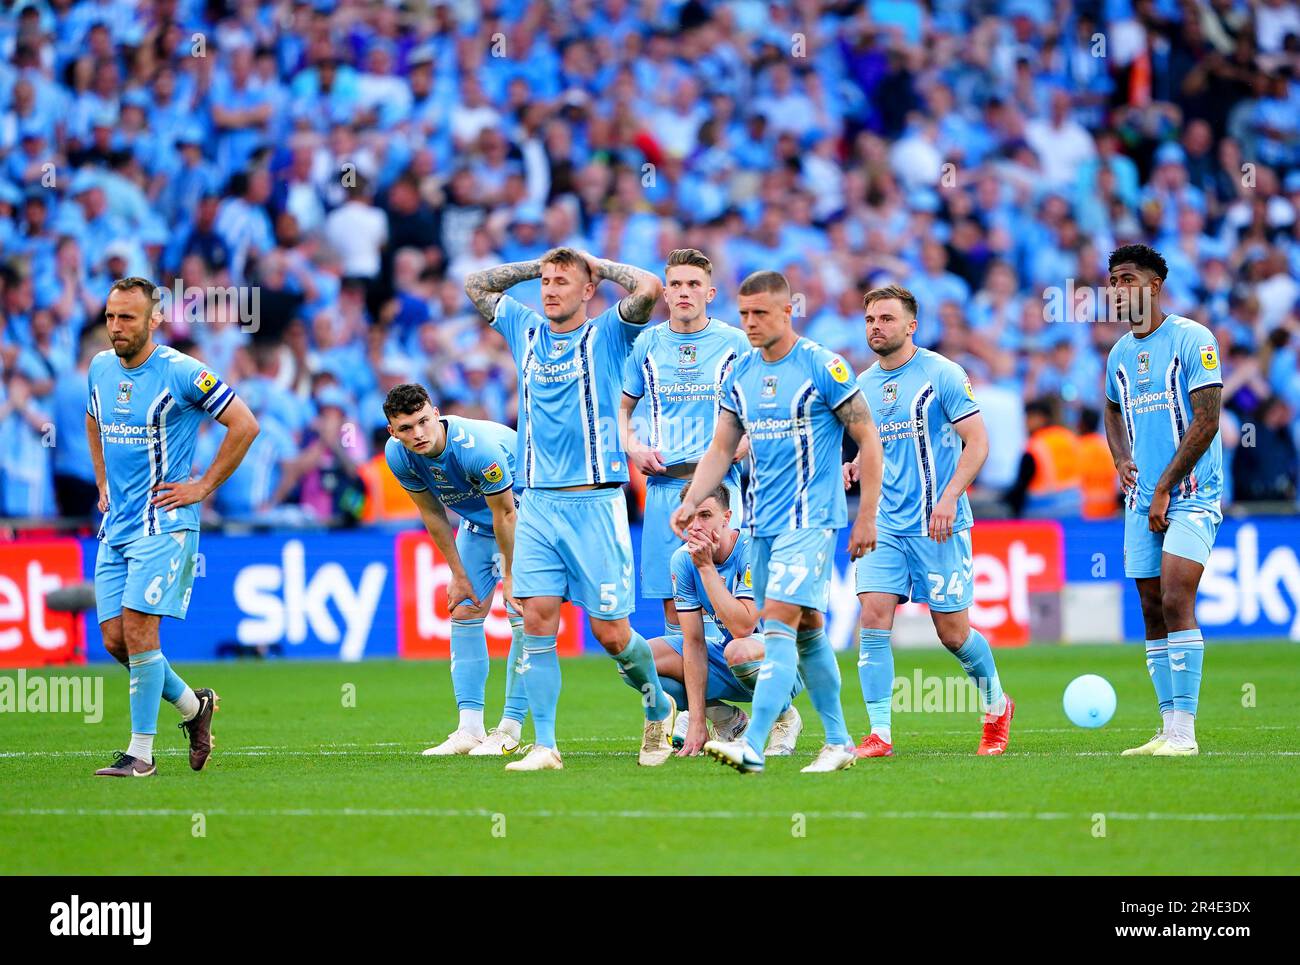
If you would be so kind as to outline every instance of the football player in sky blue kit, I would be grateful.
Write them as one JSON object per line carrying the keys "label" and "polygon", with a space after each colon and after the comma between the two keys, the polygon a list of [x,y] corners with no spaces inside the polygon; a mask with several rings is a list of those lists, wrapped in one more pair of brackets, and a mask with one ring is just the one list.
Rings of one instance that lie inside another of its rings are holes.
{"label": "football player in sky blue kit", "polygon": [[[190,602],[199,532],[199,503],[232,475],[258,432],[257,420],[227,384],[199,361],[153,341],[153,333],[163,321],[156,287],[146,279],[130,276],[112,284],[104,313],[113,350],[96,354],[89,367],[86,430],[103,514],[95,570],[96,608],[106,649],[130,670],[131,745],[96,776],[145,777],[156,774],[153,752],[160,698],[175,704],[190,742],[190,767],[201,771],[212,749],[211,719],[220,698],[211,689],[192,690],[170,666],[160,648],[159,627],[162,616],[184,619]],[[206,415],[227,427],[224,440],[202,479],[189,480],[198,427]]]}
{"label": "football player in sky blue kit", "polygon": [[[528,702],[515,670],[523,649],[523,621],[513,600],[511,566],[515,544],[516,506],[514,497],[516,432],[497,423],[440,415],[423,386],[402,383],[389,391],[383,404],[390,435],[385,447],[387,465],[419,510],[422,522],[452,573],[446,597],[451,618],[451,674],[460,723],[443,743],[422,752],[427,756],[468,755],[475,756],[510,755],[518,749]],[[507,660],[505,709],[498,727],[484,732],[485,690],[490,667],[484,624],[500,580],[512,630],[512,643]],[[460,528],[454,534],[446,510],[451,507],[461,518]]]}
{"label": "football player in sky blue kit", "polygon": [[[679,501],[679,494],[712,440],[719,407],[718,389],[735,359],[750,348],[742,331],[706,314],[714,295],[711,261],[696,249],[677,249],[669,255],[665,269],[665,297],[669,307],[669,321],[648,328],[637,339],[625,365],[620,426],[629,462],[647,478],[641,552],[641,596],[663,600],[666,635],[678,634],[670,575],[670,559],[681,543],[668,522]],[[740,496],[740,469],[733,464],[726,481],[734,496]],[[741,515],[738,497],[732,520],[739,527]],[[737,462],[745,456],[748,446],[745,439],[738,450]],[[639,404],[641,412],[634,426],[632,415]]]}
{"label": "football player in sky blue kit", "polygon": [[[732,528],[731,491],[724,483],[700,503],[687,533],[687,541],[671,556],[671,580],[677,612],[681,615],[681,632],[650,641],[661,680],[678,705],[690,708],[679,713],[672,740],[680,756],[696,756],[710,737],[723,742],[738,740],[748,724],[748,716],[734,703],[750,703],[765,651],[762,636],[756,633],[758,623],[750,565],[750,536]],[[791,702],[802,688],[802,679],[797,677],[784,709],[773,725],[766,756],[787,756],[793,753],[803,724]],[[687,490],[683,485],[678,492],[679,503]]]}
{"label": "football player in sky blue kit", "polygon": [[[663,289],[650,272],[557,247],[536,260],[470,273],[465,288],[474,305],[506,339],[517,364],[520,394],[517,472],[524,479],[513,563],[515,596],[522,602],[525,625],[523,676],[537,741],[525,757],[506,766],[513,771],[559,770],[563,763],[556,748],[555,719],[560,690],[560,667],[556,646],[561,602],[569,599],[586,609],[592,633],[641,693],[645,719],[639,764],[656,767],[669,759],[676,705],[662,690],[648,642],[631,628],[628,618],[634,607],[634,566],[623,485],[629,474],[617,426],[624,363]],[[588,319],[587,308],[598,283],[606,278],[622,285],[630,294],[596,317]],[[540,277],[544,317],[502,292],[513,285]]]}
{"label": "football player in sky blue kit", "polygon": [[675,531],[683,538],[702,502],[724,479],[743,431],[750,436],[751,473],[745,517],[752,534],[750,565],[756,602],[763,617],[765,657],[755,688],[749,728],[739,742],[707,741],[704,752],[744,773],[764,768],[763,745],[773,724],[784,707],[800,670],[825,729],[826,743],[806,772],[829,772],[851,767],[855,759],[840,700],[840,673],[824,627],[837,530],[847,524],[847,505],[840,470],[840,455],[845,429],[863,452],[862,497],[849,540],[850,555],[857,560],[876,543],[875,522],[880,483],[881,451],[871,414],[844,360],[793,331],[790,286],[782,274],[762,270],[747,277],[738,290],[739,314],[751,347],[734,365],[723,387],[722,408],[714,441],[700,463],[688,492],[671,518]]}
{"label": "football player in sky blue kit", "polygon": [[[965,371],[943,356],[915,345],[917,302],[911,291],[896,285],[870,290],[864,297],[865,336],[878,361],[859,377],[858,384],[872,411],[885,456],[876,550],[856,563],[856,588],[861,606],[858,669],[871,729],[856,750],[858,757],[892,756],[891,705],[895,669],[890,641],[896,607],[909,599],[927,604],[940,642],[954,655],[976,686],[985,718],[978,756],[998,756],[1005,751],[1015,704],[1002,690],[989,642],[967,619],[973,600],[972,516],[966,491],[988,455],[987,433]],[[856,462],[844,466],[844,484],[847,489],[859,473]]]}
{"label": "football player in sky blue kit", "polygon": [[1159,300],[1168,269],[1162,255],[1146,245],[1134,244],[1116,249],[1109,258],[1109,280],[1118,321],[1127,321],[1131,328],[1112,347],[1107,361],[1105,426],[1108,442],[1126,493],[1124,553],[1125,574],[1136,581],[1145,623],[1147,664],[1163,721],[1160,731],[1148,742],[1123,753],[1138,756],[1189,756],[1198,754],[1195,725],[1205,645],[1194,615],[1198,587],[1221,521],[1222,457],[1219,423],[1223,380],[1218,344],[1209,329],[1189,319],[1162,313]]}

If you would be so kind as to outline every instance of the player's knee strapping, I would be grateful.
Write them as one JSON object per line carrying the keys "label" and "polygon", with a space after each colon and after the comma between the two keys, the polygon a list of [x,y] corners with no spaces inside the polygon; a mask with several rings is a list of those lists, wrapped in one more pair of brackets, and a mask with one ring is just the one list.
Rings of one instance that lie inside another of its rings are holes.
{"label": "player's knee strapping", "polygon": [[810,698],[823,723],[828,744],[851,744],[840,699],[841,677],[835,655],[822,627],[814,629],[800,631],[796,638],[800,670],[807,685]]}
{"label": "player's knee strapping", "polygon": [[1174,710],[1173,685],[1170,672],[1168,648],[1168,638],[1145,641],[1147,668],[1151,678],[1161,714]]}
{"label": "player's knee strapping", "polygon": [[864,628],[859,631],[859,656],[857,665],[862,692],[872,729],[891,727],[891,704],[894,674],[894,661],[891,644],[891,631],[886,629]]}
{"label": "player's knee strapping", "polygon": [[978,689],[982,709],[986,712],[1001,713],[1004,708],[1003,693],[991,648],[986,638],[978,631],[972,628],[965,643],[954,654],[971,680],[975,683]]}
{"label": "player's knee strapping", "polygon": [[510,620],[512,640],[507,660],[506,671],[506,692],[503,718],[522,723],[527,715],[528,705],[524,684],[517,672],[518,665],[523,656],[523,644],[524,636],[522,617],[512,616]]}
{"label": "player's knee strapping", "polygon": [[1168,662],[1170,675],[1173,710],[1193,714],[1197,712],[1199,692],[1204,656],[1204,646],[1202,633],[1199,627],[1187,630],[1175,631],[1168,633]]}
{"label": "player's knee strapping", "polygon": [[484,707],[486,682],[489,668],[484,621],[480,618],[468,620],[452,620],[450,639],[452,681],[458,709],[482,711]]}
{"label": "player's knee strapping", "polygon": [[751,721],[744,738],[753,751],[761,757],[772,725],[787,705],[792,685],[798,674],[798,655],[795,629],[777,620],[768,619],[764,625],[765,656],[756,680],[751,711]]}
{"label": "player's knee strapping", "polygon": [[529,711],[533,719],[537,744],[554,748],[556,744],[555,732],[556,712],[561,686],[561,675],[555,635],[533,635],[525,634],[523,638],[523,660],[519,672],[524,681]]}
{"label": "player's knee strapping", "polygon": [[647,641],[633,629],[630,638],[622,651],[613,657],[631,684],[642,694],[646,718],[650,720],[662,720],[668,715],[670,708],[664,694],[664,690],[655,668],[653,653]]}

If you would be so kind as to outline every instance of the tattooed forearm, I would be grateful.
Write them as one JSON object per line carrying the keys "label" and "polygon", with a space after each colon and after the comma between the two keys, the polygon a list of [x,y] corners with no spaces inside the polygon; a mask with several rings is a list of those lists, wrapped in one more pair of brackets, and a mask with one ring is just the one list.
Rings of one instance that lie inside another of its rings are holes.
{"label": "tattooed forearm", "polygon": [[618,303],[623,320],[636,324],[643,323],[649,319],[655,304],[662,292],[662,282],[651,273],[633,266],[602,259],[595,263],[599,278],[611,280],[625,288],[630,293]]}
{"label": "tattooed forearm", "polygon": [[466,293],[480,313],[489,320],[493,317],[499,300],[502,293],[517,284],[540,277],[541,271],[540,262],[535,260],[511,263],[492,268],[470,273],[465,282]]}
{"label": "tattooed forearm", "polygon": [[847,429],[856,424],[873,421],[869,407],[862,393],[858,391],[834,410],[834,414],[843,426]]}
{"label": "tattooed forearm", "polygon": [[1162,474],[1156,486],[1158,491],[1171,492],[1192,471],[1196,464],[1209,447],[1219,429],[1222,389],[1219,385],[1196,390],[1191,393],[1193,416],[1191,423],[1176,453]]}

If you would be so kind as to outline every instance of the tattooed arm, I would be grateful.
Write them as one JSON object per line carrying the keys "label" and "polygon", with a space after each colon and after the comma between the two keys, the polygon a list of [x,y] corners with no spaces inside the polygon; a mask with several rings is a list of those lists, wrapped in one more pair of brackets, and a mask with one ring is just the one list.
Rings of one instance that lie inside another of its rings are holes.
{"label": "tattooed arm", "polygon": [[540,277],[541,269],[539,260],[531,260],[522,262],[510,263],[496,267],[470,273],[465,280],[465,290],[470,299],[483,317],[489,320],[493,318],[502,293],[517,284]]}
{"label": "tattooed arm", "polygon": [[857,517],[851,530],[849,544],[850,557],[855,560],[873,550],[876,544],[876,521],[883,471],[883,451],[878,431],[865,398],[861,392],[855,392],[834,410],[834,414],[859,448],[857,475],[861,484]]}
{"label": "tattooed arm", "polygon": [[1156,484],[1156,490],[1168,493],[1191,472],[1197,462],[1209,447],[1219,429],[1222,389],[1218,384],[1191,391],[1190,395],[1193,414],[1191,423],[1178,449]]}
{"label": "tattooed arm", "polygon": [[649,320],[655,304],[662,294],[662,283],[657,276],[640,268],[587,255],[594,280],[608,279],[624,287],[630,293],[619,302],[619,314],[625,322],[640,325]]}

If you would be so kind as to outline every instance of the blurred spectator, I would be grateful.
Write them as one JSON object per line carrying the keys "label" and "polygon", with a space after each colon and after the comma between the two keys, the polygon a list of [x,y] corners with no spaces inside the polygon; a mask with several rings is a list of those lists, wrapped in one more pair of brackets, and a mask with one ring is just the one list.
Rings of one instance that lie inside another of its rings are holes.
{"label": "blurred spectator", "polygon": [[1233,469],[1235,494],[1241,501],[1295,501],[1298,471],[1297,447],[1289,428],[1293,415],[1286,403],[1276,396],[1269,396],[1257,406],[1249,425],[1243,425],[1242,438],[1234,457]]}
{"label": "blurred spectator", "polygon": [[1079,420],[1078,457],[1083,498],[1082,514],[1085,518],[1098,519],[1113,517],[1120,513],[1120,489],[1119,480],[1105,434],[1101,429],[1101,417],[1098,409],[1088,408],[1081,411]]}
{"label": "blurred spectator", "polygon": [[1061,518],[1081,515],[1083,503],[1082,476],[1079,441],[1074,432],[1060,424],[1059,407],[1054,399],[1040,398],[1025,404],[1026,424],[1029,436],[1017,480],[1008,498],[1013,514],[1044,518]]}

